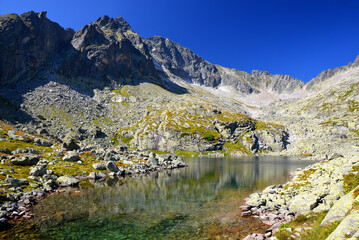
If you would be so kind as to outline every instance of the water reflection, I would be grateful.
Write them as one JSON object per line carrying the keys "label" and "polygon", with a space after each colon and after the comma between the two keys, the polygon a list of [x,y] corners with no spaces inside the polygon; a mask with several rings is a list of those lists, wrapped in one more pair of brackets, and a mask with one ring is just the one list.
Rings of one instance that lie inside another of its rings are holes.
{"label": "water reflection", "polygon": [[285,182],[289,172],[309,164],[308,162],[298,161],[288,157],[255,157],[239,159],[188,159],[189,167],[185,168],[136,176],[129,179],[124,182],[117,179],[107,179],[103,181],[93,182],[93,187],[84,190],[80,193],[69,193],[49,197],[36,206],[33,210],[35,215],[35,227],[42,238],[65,239],[182,239],[198,239],[203,233],[202,226],[216,220],[223,212],[232,211],[236,207],[233,202],[222,203],[231,198],[242,198],[253,192],[272,184],[277,184]]}

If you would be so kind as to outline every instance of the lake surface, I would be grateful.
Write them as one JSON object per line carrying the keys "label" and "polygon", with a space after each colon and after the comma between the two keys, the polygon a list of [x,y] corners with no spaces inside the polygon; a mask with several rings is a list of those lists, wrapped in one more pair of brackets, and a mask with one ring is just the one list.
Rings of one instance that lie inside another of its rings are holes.
{"label": "lake surface", "polygon": [[103,181],[93,182],[90,187],[77,189],[68,189],[66,193],[49,196],[38,204],[32,209],[35,219],[22,222],[9,231],[0,233],[0,238],[12,239],[137,239],[211,239],[216,236],[222,238],[229,236],[244,236],[252,231],[262,231],[268,227],[252,218],[241,218],[238,207],[243,203],[243,199],[253,192],[259,191],[270,185],[283,183],[287,181],[289,172],[313,163],[308,161],[300,161],[293,157],[249,157],[237,159],[232,158],[214,159],[208,158],[186,159],[189,166],[185,168],[140,175],[125,179],[107,179]]}

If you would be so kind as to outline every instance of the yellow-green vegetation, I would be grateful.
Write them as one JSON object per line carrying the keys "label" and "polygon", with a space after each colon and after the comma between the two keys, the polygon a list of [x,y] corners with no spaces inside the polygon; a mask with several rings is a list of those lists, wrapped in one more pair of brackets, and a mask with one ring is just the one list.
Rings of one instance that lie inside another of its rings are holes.
{"label": "yellow-green vegetation", "polygon": [[[297,229],[301,229],[300,234],[300,240],[323,240],[327,238],[336,228],[341,222],[337,221],[329,225],[323,226],[320,225],[325,216],[326,216],[327,212],[321,212],[319,213],[313,213],[306,216],[302,215],[297,216],[297,218],[293,220],[286,224],[282,224],[279,230],[274,236],[279,240],[284,240],[291,239],[291,235],[296,232]],[[287,228],[289,228],[294,232],[287,231]]]}
{"label": "yellow-green vegetation", "polygon": [[51,152],[54,150],[50,147],[44,147],[36,145],[22,141],[18,140],[13,140],[13,139],[9,141],[0,141],[0,148],[2,149],[7,148],[11,151],[15,150],[19,148],[27,148],[27,147],[31,148],[45,152]]}
{"label": "yellow-green vegetation", "polygon": [[284,189],[286,189],[286,190],[290,187],[292,187],[296,189],[300,189],[301,187],[306,186],[310,184],[310,182],[306,181],[300,183],[296,182],[290,182],[286,185],[285,185]]}
{"label": "yellow-green vegetation", "polygon": [[311,175],[317,170],[315,169],[307,169],[309,170],[305,170],[299,174],[298,175],[297,180],[302,181],[303,181],[307,180],[310,176]]}
{"label": "yellow-green vegetation", "polygon": [[177,150],[179,151],[176,151],[176,155],[186,157],[196,157],[201,153],[189,151],[179,150]]}
{"label": "yellow-green vegetation", "polygon": [[343,178],[344,184],[344,189],[347,194],[349,192],[359,185],[359,175],[358,173],[359,169],[359,165],[355,165],[352,170],[349,174],[345,175],[344,176],[344,180]]}
{"label": "yellow-green vegetation", "polygon": [[260,121],[255,121],[255,129],[257,130],[261,130],[268,129],[275,130],[279,129],[284,130],[284,127],[282,125],[271,123],[267,123]]}
{"label": "yellow-green vegetation", "polygon": [[239,141],[238,141],[234,143],[232,142],[226,142],[223,147],[225,148],[223,149],[229,152],[239,151],[245,154],[250,155],[254,155]]}
{"label": "yellow-green vegetation", "polygon": [[[83,164],[80,164],[76,162],[72,162],[62,161],[61,158],[57,158],[56,164],[52,165],[48,165],[48,167],[47,168],[55,172],[56,174],[61,175],[71,175],[76,176],[83,175],[87,175],[94,170],[92,166],[94,163],[98,162],[94,154],[90,152],[86,152],[86,153],[80,155],[82,163]],[[97,170],[95,171],[106,172],[106,170]]]}
{"label": "yellow-green vegetation", "polygon": [[128,144],[134,137],[133,136],[127,137],[126,137],[122,135],[117,135],[117,137],[119,137],[123,143],[124,143]]}
{"label": "yellow-green vegetation", "polygon": [[165,154],[169,154],[169,152],[165,152],[156,150],[149,150],[152,152],[156,154],[160,154],[158,155]]}

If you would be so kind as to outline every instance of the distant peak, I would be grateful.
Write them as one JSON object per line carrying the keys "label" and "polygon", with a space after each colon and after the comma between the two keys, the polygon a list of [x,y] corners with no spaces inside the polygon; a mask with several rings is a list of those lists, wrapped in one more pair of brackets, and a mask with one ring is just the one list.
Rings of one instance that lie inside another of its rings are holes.
{"label": "distant peak", "polygon": [[105,16],[99,18],[94,22],[97,24],[101,26],[102,27],[108,28],[113,30],[117,30],[120,29],[121,31],[125,31],[132,30],[130,25],[121,17],[112,18],[107,15],[103,15]]}

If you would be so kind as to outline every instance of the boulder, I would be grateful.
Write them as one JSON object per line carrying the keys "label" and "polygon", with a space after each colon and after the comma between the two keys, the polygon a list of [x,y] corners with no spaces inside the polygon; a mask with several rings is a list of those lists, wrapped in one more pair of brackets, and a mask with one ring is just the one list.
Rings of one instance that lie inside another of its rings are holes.
{"label": "boulder", "polygon": [[57,179],[57,183],[58,182],[60,186],[76,186],[78,185],[80,181],[74,177],[72,176],[65,175],[60,177]]}
{"label": "boulder", "polygon": [[80,157],[78,153],[74,151],[69,151],[71,152],[66,153],[64,157],[63,158],[64,161],[67,161],[76,162],[80,160]]}
{"label": "boulder", "polygon": [[314,208],[318,206],[318,202],[320,199],[319,197],[313,194],[309,193],[304,193],[296,196],[290,201],[289,206],[289,211],[293,213],[300,214],[305,214],[303,215],[310,213]]}
{"label": "boulder", "polygon": [[99,179],[102,177],[96,172],[91,172],[88,177],[92,179]]}
{"label": "boulder", "polygon": [[28,183],[29,182],[25,179],[8,178],[7,178],[6,179],[5,181],[9,183],[10,187],[16,187],[24,185],[27,185]]}
{"label": "boulder", "polygon": [[111,172],[115,172],[115,173],[119,171],[119,169],[117,165],[112,161],[108,161],[106,164],[106,169]]}
{"label": "boulder", "polygon": [[35,166],[31,169],[29,174],[32,176],[40,176],[40,177],[46,174],[46,170],[47,170],[44,166],[40,165],[41,166]]}
{"label": "boulder", "polygon": [[11,154],[11,151],[7,148],[3,149],[0,149],[0,153],[9,154]]}
{"label": "boulder", "polygon": [[63,148],[67,151],[71,151],[80,149],[80,146],[76,143],[74,139],[70,139],[72,140],[69,140],[65,142],[62,144],[62,148]]}
{"label": "boulder", "polygon": [[342,220],[348,213],[352,208],[353,202],[354,204],[355,199],[353,195],[355,189],[350,192],[338,200],[329,211],[321,223],[321,227],[332,222]]}
{"label": "boulder", "polygon": [[355,235],[359,228],[359,210],[352,210],[341,222],[337,227],[326,239],[327,240],[347,239],[349,237],[353,237],[351,236]]}
{"label": "boulder", "polygon": [[51,147],[52,145],[53,144],[49,141],[41,138],[35,138],[34,141],[37,145],[47,147]]}
{"label": "boulder", "polygon": [[94,169],[99,170],[106,170],[106,165],[101,163],[96,163],[92,165]]}
{"label": "boulder", "polygon": [[172,162],[172,164],[176,167],[186,167],[187,165],[183,160],[181,157],[177,156],[176,156]]}
{"label": "boulder", "polygon": [[44,190],[48,191],[52,191],[54,189],[58,186],[58,184],[55,180],[51,179],[50,179],[44,183],[43,186]]}
{"label": "boulder", "polygon": [[37,164],[40,159],[40,156],[32,155],[33,154],[29,154],[27,155],[26,155],[21,158],[16,158],[12,160],[11,159],[11,163],[15,165],[26,166],[32,166]]}

